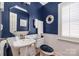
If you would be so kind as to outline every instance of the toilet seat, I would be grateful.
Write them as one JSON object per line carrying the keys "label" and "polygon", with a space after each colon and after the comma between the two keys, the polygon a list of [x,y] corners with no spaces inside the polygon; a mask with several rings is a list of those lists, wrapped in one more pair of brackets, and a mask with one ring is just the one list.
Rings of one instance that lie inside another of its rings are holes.
{"label": "toilet seat", "polygon": [[45,44],[44,44],[40,46],[40,52],[46,55],[51,56],[52,55],[53,57],[54,53],[54,49],[51,47]]}
{"label": "toilet seat", "polygon": [[50,56],[56,54],[54,52],[48,53],[50,52],[46,52],[42,50],[40,51],[46,55]]}
{"label": "toilet seat", "polygon": [[50,53],[54,51],[55,50],[51,47],[45,44],[44,44],[40,46],[40,49],[46,52],[49,52]]}

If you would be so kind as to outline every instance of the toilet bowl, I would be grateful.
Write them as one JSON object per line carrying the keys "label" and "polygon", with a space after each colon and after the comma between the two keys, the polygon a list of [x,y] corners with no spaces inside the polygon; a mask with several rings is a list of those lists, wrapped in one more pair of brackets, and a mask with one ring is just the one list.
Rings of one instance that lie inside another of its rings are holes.
{"label": "toilet bowl", "polygon": [[54,50],[53,48],[45,44],[44,44],[40,46],[40,55],[45,56],[54,56],[55,55]]}
{"label": "toilet bowl", "polygon": [[40,55],[45,56],[54,56],[55,55],[54,50],[53,48],[45,44],[44,39],[45,38],[40,38],[36,40],[36,47],[39,51],[37,52],[40,52]]}

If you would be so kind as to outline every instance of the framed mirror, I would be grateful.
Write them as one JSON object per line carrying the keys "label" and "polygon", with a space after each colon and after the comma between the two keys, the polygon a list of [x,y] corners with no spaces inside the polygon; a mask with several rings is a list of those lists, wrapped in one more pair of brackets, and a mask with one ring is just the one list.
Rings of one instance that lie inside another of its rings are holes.
{"label": "framed mirror", "polygon": [[48,15],[46,18],[46,23],[49,24],[53,23],[54,19],[54,16],[52,15]]}

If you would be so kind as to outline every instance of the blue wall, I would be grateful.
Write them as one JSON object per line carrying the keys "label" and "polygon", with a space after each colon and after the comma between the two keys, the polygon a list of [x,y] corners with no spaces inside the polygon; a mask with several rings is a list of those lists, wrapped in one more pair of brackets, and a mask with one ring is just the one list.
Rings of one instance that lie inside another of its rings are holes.
{"label": "blue wall", "polygon": [[[37,33],[37,30],[34,26],[34,22],[36,18],[44,22],[43,26],[44,24],[43,32],[44,30],[44,33],[54,34],[58,34],[58,6],[59,2],[49,2],[45,5],[44,6],[42,5],[38,2],[31,2],[31,4],[29,5],[25,5],[21,2],[5,2],[4,8],[5,6],[4,10],[2,18],[3,18],[2,21],[4,28],[3,26],[2,37],[9,37],[14,36],[11,32],[10,34],[9,27],[9,13],[10,11],[14,12],[18,14],[18,18],[17,21],[18,19],[17,30],[20,31],[29,31],[30,34],[34,34]],[[28,10],[29,13],[24,13],[20,11],[17,12],[16,10],[10,10],[10,6],[11,7],[15,5],[18,5],[23,8]],[[28,22],[29,20],[28,27],[20,27],[20,18],[25,19],[29,19]],[[54,15],[54,22],[51,24],[47,24],[46,21],[46,17],[49,15],[51,15],[49,14]]]}
{"label": "blue wall", "polygon": [[[14,6],[15,5],[19,5],[19,6],[24,8],[27,9],[28,7],[27,6],[23,6],[21,3],[15,2],[5,2],[4,5],[4,11],[2,17],[2,22],[3,26],[2,37],[6,37],[4,38],[9,37],[15,36],[11,33],[10,34],[9,21],[9,14],[11,10],[10,11],[10,7]],[[22,12],[17,12],[17,21],[18,25],[17,23],[17,29],[18,31],[22,31],[29,30],[29,28],[27,27],[23,28],[25,27],[20,27],[19,22],[20,24],[20,18],[25,19],[29,19],[29,14],[26,13],[26,14]],[[28,24],[28,26],[29,26],[29,25]]]}
{"label": "blue wall", "polygon": [[[38,2],[33,2],[32,4],[31,2],[30,9],[30,20],[29,18],[30,23],[29,24],[31,34],[32,33],[36,33],[36,30],[33,26],[33,20],[36,18],[44,22],[44,24],[42,25],[44,25],[43,29],[44,33],[54,34],[58,34],[58,4],[61,2],[49,2],[45,5],[43,6]],[[46,17],[49,15],[53,15],[54,17],[54,22],[50,24],[47,24],[46,21]]]}
{"label": "blue wall", "polygon": [[[44,10],[42,12],[43,16],[42,14],[43,18],[42,16],[44,23],[44,29],[43,27],[44,33],[54,34],[58,34],[58,6],[59,2],[49,2],[49,3],[42,7],[41,9]],[[54,17],[54,22],[50,24],[47,24],[46,21],[46,17],[49,15],[53,15]]]}
{"label": "blue wall", "polygon": [[29,28],[30,34],[34,34],[37,33],[37,30],[34,26],[34,22],[36,18],[39,19],[41,18],[38,12],[38,11],[41,7],[42,5],[38,2],[32,2],[29,8],[29,12],[30,16],[29,21]]}

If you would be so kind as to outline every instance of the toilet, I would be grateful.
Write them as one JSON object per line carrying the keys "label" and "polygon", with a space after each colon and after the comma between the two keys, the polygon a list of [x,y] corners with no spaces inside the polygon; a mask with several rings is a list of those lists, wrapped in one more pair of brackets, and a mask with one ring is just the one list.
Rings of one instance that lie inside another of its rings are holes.
{"label": "toilet", "polygon": [[40,55],[45,56],[54,56],[55,55],[54,50],[53,48],[45,44],[44,44],[40,46]]}
{"label": "toilet", "polygon": [[40,56],[54,56],[55,55],[54,50],[53,48],[45,44],[44,39],[45,38],[40,38],[36,40],[36,47],[39,51],[40,52]]}

